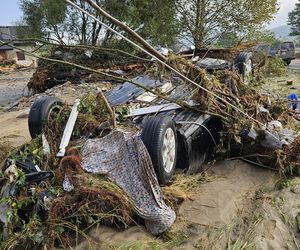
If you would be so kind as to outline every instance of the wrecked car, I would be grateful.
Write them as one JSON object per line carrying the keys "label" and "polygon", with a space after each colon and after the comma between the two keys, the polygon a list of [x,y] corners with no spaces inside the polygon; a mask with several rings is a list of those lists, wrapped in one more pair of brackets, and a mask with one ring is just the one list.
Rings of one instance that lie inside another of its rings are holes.
{"label": "wrecked car", "polygon": [[293,42],[283,42],[281,43],[277,43],[272,45],[266,44],[259,44],[256,48],[256,52],[266,54],[270,57],[278,56],[279,57],[288,65],[290,65],[291,61],[295,59],[296,59],[295,52],[295,46]]}
{"label": "wrecked car", "polygon": [[[202,170],[202,165],[214,147],[218,144],[219,138],[219,133],[222,129],[222,123],[220,119],[210,115],[181,107],[180,105],[163,100],[130,82],[127,82],[115,87],[106,93],[106,97],[109,103],[113,107],[126,107],[128,111],[125,117],[130,123],[138,127],[140,132],[140,136],[147,149],[152,161],[159,183],[166,184],[170,181],[176,168],[180,168],[191,174],[196,173]],[[174,100],[185,100],[191,107],[197,107],[197,104],[192,101],[194,91],[180,79],[174,76],[168,79],[158,80],[147,75],[142,75],[131,80],[149,89],[155,89]],[[64,102],[54,97],[46,96],[36,101],[31,108],[28,121],[30,134],[34,138],[41,133],[44,125],[50,118],[52,113],[59,111]],[[244,80],[248,79],[252,69],[251,53],[240,53],[236,58],[234,64],[218,59],[204,59],[194,58],[195,66],[210,71],[229,69],[236,70],[240,73]]]}

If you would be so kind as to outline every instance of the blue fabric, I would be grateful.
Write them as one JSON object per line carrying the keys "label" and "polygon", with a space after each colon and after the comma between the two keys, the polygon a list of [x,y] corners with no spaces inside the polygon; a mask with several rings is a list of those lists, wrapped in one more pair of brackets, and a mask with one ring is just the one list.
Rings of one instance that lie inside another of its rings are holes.
{"label": "blue fabric", "polygon": [[288,96],[288,100],[292,101],[288,104],[288,108],[292,108],[293,110],[297,110],[298,108],[298,97],[296,93],[293,93]]}

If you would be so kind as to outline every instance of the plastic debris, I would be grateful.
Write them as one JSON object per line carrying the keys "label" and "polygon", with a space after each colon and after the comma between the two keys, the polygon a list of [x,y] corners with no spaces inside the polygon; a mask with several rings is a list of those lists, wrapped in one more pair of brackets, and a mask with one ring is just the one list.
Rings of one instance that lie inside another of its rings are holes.
{"label": "plastic debris", "polygon": [[74,188],[74,186],[71,182],[68,176],[65,176],[63,183],[63,187],[66,192],[71,192]]}
{"label": "plastic debris", "polygon": [[287,98],[289,100],[288,107],[289,109],[296,110],[298,109],[298,95],[295,93],[290,94]]}

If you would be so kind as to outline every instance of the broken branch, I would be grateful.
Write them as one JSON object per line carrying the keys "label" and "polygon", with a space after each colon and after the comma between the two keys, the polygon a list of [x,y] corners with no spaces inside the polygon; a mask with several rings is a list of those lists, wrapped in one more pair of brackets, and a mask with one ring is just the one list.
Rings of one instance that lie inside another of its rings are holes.
{"label": "broken branch", "polygon": [[[163,56],[156,50],[147,42],[139,35],[128,26],[125,23],[121,22],[109,14],[100,7],[94,2],[90,0],[83,0],[86,2],[99,13],[99,14],[104,16],[105,17],[117,26],[121,28],[121,29],[125,31],[130,35],[138,42],[148,51],[156,57],[162,61],[166,61],[166,58]],[[74,4],[71,1],[67,0],[65,1],[72,5]]]}
{"label": "broken branch", "polygon": [[[160,98],[170,102],[175,103],[183,108],[187,108],[195,111],[204,113],[221,118],[222,119],[226,122],[231,122],[226,118],[221,115],[207,111],[201,110],[196,107],[191,106],[183,102],[175,100],[159,93],[159,92],[150,89],[138,83],[122,77],[115,76],[107,73],[102,72],[77,64],[66,61],[44,57],[27,51],[23,49],[10,44],[6,45],[9,46],[26,54],[40,59],[52,62],[59,63],[75,67],[86,70],[90,72],[108,77],[117,80],[124,82],[125,81],[129,82],[133,84],[138,87],[142,88],[148,92],[153,94]],[[1,39],[0,41],[0,45],[4,44],[4,43]]]}

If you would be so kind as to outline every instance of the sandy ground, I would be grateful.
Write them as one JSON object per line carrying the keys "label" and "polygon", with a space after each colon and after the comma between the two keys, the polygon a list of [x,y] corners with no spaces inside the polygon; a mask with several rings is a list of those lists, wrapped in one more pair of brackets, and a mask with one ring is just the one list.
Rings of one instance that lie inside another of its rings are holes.
{"label": "sandy ground", "polygon": [[[275,177],[274,173],[245,163],[240,161],[226,161],[220,162],[213,166],[209,174],[213,178],[211,182],[200,185],[191,199],[186,201],[181,205],[177,214],[178,218],[171,231],[175,233],[183,232],[187,238],[184,243],[173,249],[198,249],[197,245],[202,238],[209,229],[217,231],[222,230],[225,226],[230,224],[243,209],[248,206],[249,200],[255,195],[255,191],[273,181]],[[102,227],[91,230],[90,234],[95,242],[101,242],[100,249],[106,249],[107,246],[114,245],[116,249],[129,246],[138,246],[136,242],[140,241],[146,244],[148,240],[155,239],[146,232],[143,227],[134,227],[122,232]],[[88,248],[89,242],[84,242],[75,249],[79,250]],[[221,241],[215,248],[220,249],[224,247]],[[203,245],[204,249],[210,249],[209,245]],[[132,247],[132,249],[140,249]],[[149,249],[146,247],[141,249]]]}
{"label": "sandy ground", "polygon": [[12,71],[12,72],[4,74],[0,74],[0,107],[8,105],[13,102],[17,100],[24,95],[28,94],[27,88],[27,84],[34,71],[35,70],[29,69],[30,70],[25,69],[21,69],[21,70]]}
{"label": "sandy ground", "polygon": [[23,96],[28,94],[26,85],[35,70],[30,69],[30,70],[23,69],[0,75],[0,136],[0,140],[5,140],[10,142],[14,146],[19,146],[26,142],[30,140],[30,138],[27,126],[27,119],[28,109],[21,110],[12,112],[4,112],[5,108],[9,107],[13,103],[18,100]]}
{"label": "sandy ground", "polygon": [[90,248],[99,249],[174,249],[178,250],[191,249],[299,249],[299,229],[295,218],[299,215],[300,178],[293,179],[284,189],[279,189],[273,184],[278,182],[279,178],[276,173],[247,164],[241,161],[223,161],[214,165],[209,174],[213,177],[212,181],[201,185],[196,189],[193,198],[184,202],[179,209],[177,219],[170,232],[180,238],[171,239],[176,243],[178,240],[178,246],[171,247],[165,242],[148,234],[142,226],[136,226],[124,231],[117,230],[100,226],[92,229],[89,233],[92,241],[84,241],[74,249],[81,250]]}
{"label": "sandy ground", "polygon": [[16,117],[25,112],[26,114],[26,109],[22,111],[6,112],[0,112],[0,140],[2,140],[9,141],[12,145],[16,147],[21,145],[30,140],[30,137],[27,124],[27,117],[26,115],[22,118],[16,118]]}

